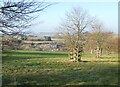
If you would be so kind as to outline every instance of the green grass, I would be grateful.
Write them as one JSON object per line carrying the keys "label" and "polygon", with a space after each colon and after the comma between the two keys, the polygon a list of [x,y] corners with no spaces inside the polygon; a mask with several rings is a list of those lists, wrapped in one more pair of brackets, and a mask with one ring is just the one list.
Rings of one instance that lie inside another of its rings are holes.
{"label": "green grass", "polygon": [[[93,62],[92,59],[96,56],[89,54],[83,54],[83,56],[82,60],[91,60],[91,62],[70,62],[68,58],[67,52],[49,52],[31,51],[3,51],[3,59],[2,63],[3,63],[2,69],[3,73],[3,85],[118,85],[118,62],[107,62],[109,61],[103,62]],[[99,59],[102,60],[117,60],[117,58],[102,58],[104,59]]]}

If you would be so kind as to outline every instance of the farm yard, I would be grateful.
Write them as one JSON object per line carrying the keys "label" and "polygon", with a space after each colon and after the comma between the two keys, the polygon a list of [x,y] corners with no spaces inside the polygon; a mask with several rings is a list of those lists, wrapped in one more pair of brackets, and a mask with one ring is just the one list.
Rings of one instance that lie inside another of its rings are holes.
{"label": "farm yard", "polygon": [[[2,64],[2,68],[3,78],[2,76],[3,82],[3,86],[6,85],[118,85],[118,59],[117,55],[104,55],[104,57],[99,59],[95,58],[95,55],[91,54],[82,54],[82,62],[73,62],[69,61],[68,55],[67,52],[52,52],[30,51],[16,50],[18,51],[12,50],[14,51],[3,51],[3,53],[2,58],[3,56]],[[112,57],[107,57],[110,56]]]}

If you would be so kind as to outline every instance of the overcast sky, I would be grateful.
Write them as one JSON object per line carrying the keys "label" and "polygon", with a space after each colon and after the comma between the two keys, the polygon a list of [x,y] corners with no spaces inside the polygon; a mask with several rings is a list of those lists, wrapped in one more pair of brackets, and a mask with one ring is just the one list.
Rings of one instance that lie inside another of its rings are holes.
{"label": "overcast sky", "polygon": [[94,16],[104,23],[104,26],[105,24],[107,30],[115,32],[118,32],[118,2],[59,2],[58,4],[52,5],[52,6],[47,8],[46,10],[42,12],[36,22],[37,24],[31,27],[30,29],[33,31],[38,33],[39,32],[56,32],[57,30],[57,28],[62,20],[63,19],[65,18],[65,14],[67,10],[68,12],[74,7],[80,7],[86,10],[87,10],[88,13],[92,16]]}

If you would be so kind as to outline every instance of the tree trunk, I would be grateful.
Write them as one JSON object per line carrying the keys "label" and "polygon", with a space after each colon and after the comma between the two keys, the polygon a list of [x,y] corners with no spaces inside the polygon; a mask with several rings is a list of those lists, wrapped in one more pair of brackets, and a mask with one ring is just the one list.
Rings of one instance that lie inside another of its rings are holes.
{"label": "tree trunk", "polygon": [[101,48],[97,46],[96,55],[97,59],[98,58],[102,57],[102,52],[103,52],[102,48]]}
{"label": "tree trunk", "polygon": [[74,62],[80,62],[81,60],[82,50],[78,50],[78,48],[76,48],[72,50],[69,55],[70,60]]}
{"label": "tree trunk", "polygon": [[92,48],[90,53],[93,54],[93,51]]}

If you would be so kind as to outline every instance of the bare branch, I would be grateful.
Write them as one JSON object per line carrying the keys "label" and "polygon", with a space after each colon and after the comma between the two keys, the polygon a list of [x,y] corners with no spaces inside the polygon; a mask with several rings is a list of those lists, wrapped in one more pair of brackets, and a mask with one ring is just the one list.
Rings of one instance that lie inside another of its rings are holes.
{"label": "bare branch", "polygon": [[[53,4],[54,3],[48,3],[43,1],[39,2],[34,0],[28,0],[30,1],[26,0],[15,1],[13,0],[6,0],[8,1],[4,1],[0,2],[0,27],[2,28],[6,28],[7,31],[7,29],[11,30],[10,29],[14,30],[18,28],[18,29],[21,28],[23,29],[24,28],[31,26],[31,22],[35,19],[38,17],[36,16],[40,14],[34,14],[42,11],[45,9]],[[0,30],[3,34],[5,32],[2,32],[2,30]]]}
{"label": "bare branch", "polygon": [[65,40],[68,41],[69,39],[70,42],[68,43],[74,46],[74,47],[79,45],[79,47],[81,43],[82,45],[81,41],[82,43],[83,35],[83,31],[90,25],[90,21],[91,21],[88,16],[87,12],[80,8],[73,8],[72,11],[66,13],[66,18],[62,24],[60,25],[63,30],[66,30],[66,32],[68,36],[66,37],[69,37]]}

